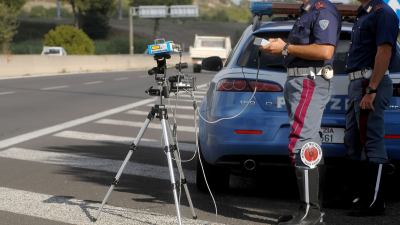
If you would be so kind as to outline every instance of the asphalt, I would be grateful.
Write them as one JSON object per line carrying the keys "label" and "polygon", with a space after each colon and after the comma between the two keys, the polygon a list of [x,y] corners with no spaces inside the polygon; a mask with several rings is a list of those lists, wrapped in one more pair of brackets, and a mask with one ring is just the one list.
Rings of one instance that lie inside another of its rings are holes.
{"label": "asphalt", "polygon": [[[39,224],[43,225],[90,224],[111,182],[128,151],[129,145],[135,138],[150,108],[156,101],[147,95],[144,90],[155,83],[154,78],[149,76],[144,72],[133,72],[71,75],[0,80],[0,93],[7,93],[0,96],[0,210],[0,225],[10,225]],[[230,191],[214,193],[218,208],[218,217],[216,217],[214,207],[209,194],[197,191],[195,184],[196,161],[182,163],[198,220],[191,220],[192,214],[184,192],[182,193],[181,206],[184,224],[212,224],[217,223],[237,225],[248,224],[275,224],[279,215],[291,213],[297,209],[297,189],[290,174],[274,169],[265,173],[258,177],[232,177]],[[176,211],[173,199],[166,157],[160,143],[161,137],[158,120],[154,120],[146,131],[137,151],[134,152],[121,177],[120,182],[112,193],[100,218],[96,224],[176,224]],[[177,103],[180,107],[177,114],[178,134],[182,159],[192,159],[194,152],[193,112],[189,98],[182,95]],[[388,215],[384,217],[359,219],[345,216],[347,211],[327,209],[327,224],[398,224],[400,208],[399,199],[395,196],[388,201]],[[202,85],[197,95],[199,101],[207,89],[206,84],[213,78],[213,73],[202,73],[197,75],[197,84]]]}

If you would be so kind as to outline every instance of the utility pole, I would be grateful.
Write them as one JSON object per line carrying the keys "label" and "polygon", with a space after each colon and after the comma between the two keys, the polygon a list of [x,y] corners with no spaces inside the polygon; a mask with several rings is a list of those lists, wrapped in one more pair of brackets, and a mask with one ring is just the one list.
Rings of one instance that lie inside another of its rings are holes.
{"label": "utility pole", "polygon": [[118,15],[118,19],[121,20],[123,19],[123,9],[122,0],[119,0],[119,4]]}
{"label": "utility pole", "polygon": [[130,51],[130,55],[133,55],[134,53],[134,28],[133,17],[136,13],[136,8],[132,7],[131,7],[129,11],[129,41]]}
{"label": "utility pole", "polygon": [[61,4],[60,0],[57,0],[57,6],[56,19],[61,19]]}

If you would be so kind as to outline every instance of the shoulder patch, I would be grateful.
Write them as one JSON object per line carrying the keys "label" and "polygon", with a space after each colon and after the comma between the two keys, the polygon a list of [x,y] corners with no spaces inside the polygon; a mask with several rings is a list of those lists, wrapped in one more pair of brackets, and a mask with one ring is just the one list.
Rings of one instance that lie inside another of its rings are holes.
{"label": "shoulder patch", "polygon": [[319,25],[322,30],[326,30],[328,27],[330,22],[328,21],[330,20],[320,20],[319,23]]}
{"label": "shoulder patch", "polygon": [[325,8],[325,4],[321,1],[319,1],[315,4],[315,8],[318,10],[324,8]]}

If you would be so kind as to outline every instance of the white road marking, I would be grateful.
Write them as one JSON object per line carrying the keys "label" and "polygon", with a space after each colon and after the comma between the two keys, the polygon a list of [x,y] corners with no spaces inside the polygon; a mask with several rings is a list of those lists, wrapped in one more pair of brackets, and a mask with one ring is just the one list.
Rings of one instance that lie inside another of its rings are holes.
{"label": "white road marking", "polygon": [[[180,102],[193,102],[193,100],[191,99],[179,99],[179,97],[177,101]],[[172,99],[171,97],[171,102],[176,102],[176,99]],[[201,101],[202,100],[200,100],[195,101],[197,102],[198,105]]]}
{"label": "white road marking", "polygon": [[[67,166],[77,168],[86,169],[109,172],[116,174],[121,166],[124,159],[118,160],[114,160],[82,156],[73,154],[34,150],[21,148],[10,148],[0,152],[0,157],[19,160],[48,164]],[[168,167],[133,162],[129,161],[122,174],[126,174],[136,176],[146,177],[164,180],[170,180],[170,177]],[[184,170],[184,173],[189,183],[195,183],[195,172],[190,170]],[[179,174],[176,168],[175,170],[175,174]],[[160,148],[160,154],[164,154],[163,153]]]}
{"label": "white road marking", "polygon": [[[186,98],[192,99],[192,96],[180,94],[178,98],[179,99],[183,99],[181,98],[186,99],[188,99]],[[200,95],[195,95],[194,97],[195,99],[200,100],[204,98],[204,96]],[[175,96],[171,96],[171,99],[175,99]]]}
{"label": "white road marking", "polygon": [[[111,125],[122,126],[139,127],[139,128],[143,126],[143,123],[141,122],[126,121],[122,120],[106,119],[102,119],[100,120],[95,122],[95,123],[102,124]],[[179,126],[178,124],[178,132],[193,132],[194,134],[195,130],[194,127],[186,126]],[[156,129],[161,130],[161,125],[160,123],[156,121],[157,122],[151,123],[148,126],[148,128],[152,129]]]}
{"label": "white road marking", "polygon": [[[97,133],[93,133],[76,131],[62,131],[62,132],[54,134],[53,136],[57,137],[73,139],[92,141],[103,142],[109,142],[118,143],[129,144],[133,142],[135,138],[136,137],[129,137],[110,135]],[[159,140],[142,138],[140,143],[145,142],[159,142]],[[159,148],[162,145],[155,143]]]}
{"label": "white road marking", "polygon": [[104,81],[94,81],[90,82],[85,82],[84,85],[90,85],[104,83]]}
{"label": "white road marking", "polygon": [[[194,112],[193,106],[179,106],[181,105],[176,106],[173,104],[171,105],[167,105],[167,108],[171,108],[172,109],[177,108],[175,109],[189,110],[193,110]],[[151,104],[149,104],[145,106],[149,107],[153,107],[153,105]]]}
{"label": "white road marking", "polygon": [[[156,224],[171,225],[176,225],[177,221],[176,216],[170,216],[152,212],[148,210],[144,211],[106,205],[99,219],[94,224],[91,220],[97,213],[100,204],[72,198],[44,194],[2,187],[0,187],[0,210],[13,213],[65,223],[79,225],[106,225],[119,224],[142,225]],[[186,218],[182,218],[185,225],[197,225],[212,224],[209,222],[198,220],[191,220]]]}
{"label": "white road marking", "polygon": [[[110,142],[129,145],[133,142],[136,137],[126,137],[120,136],[110,135],[95,133],[84,132],[74,131],[63,131],[52,136],[63,138],[82,140],[89,141],[106,142]],[[161,139],[157,140],[153,139],[148,139],[142,138],[138,146],[139,151],[141,146],[155,148],[163,148],[161,144]],[[196,148],[195,144],[185,143],[178,143],[181,151],[194,152]]]}
{"label": "white road marking", "polygon": [[80,118],[63,123],[52,126],[31,132],[16,136],[11,138],[5,139],[0,141],[0,149],[6,148],[11,146],[17,144],[30,140],[43,136],[63,130],[79,125],[86,123],[106,117],[112,115],[126,111],[134,108],[139,106],[146,105],[150,103],[155,101],[155,98],[150,98],[133,103],[122,106],[112,109],[91,115]]}
{"label": "white road marking", "polygon": [[40,89],[40,90],[44,91],[49,90],[53,90],[66,88],[70,87],[68,85],[64,85],[62,86],[58,86],[48,87]]}
{"label": "white road marking", "polygon": [[113,79],[116,81],[120,81],[127,80],[130,78],[126,77],[120,77],[122,78],[117,78]]}
{"label": "white road marking", "polygon": [[[126,112],[127,114],[134,115],[146,116],[150,113],[148,111],[132,110]],[[194,115],[186,114],[179,114],[179,111],[178,113],[175,117],[178,119],[187,119],[192,120],[194,119]],[[169,111],[169,117],[172,118],[172,112]]]}
{"label": "white road marking", "polygon": [[3,95],[8,95],[16,93],[17,92],[11,91],[7,92],[0,92],[0,96]]}
{"label": "white road marking", "polygon": [[207,91],[194,91],[195,94],[200,95],[206,95]]}

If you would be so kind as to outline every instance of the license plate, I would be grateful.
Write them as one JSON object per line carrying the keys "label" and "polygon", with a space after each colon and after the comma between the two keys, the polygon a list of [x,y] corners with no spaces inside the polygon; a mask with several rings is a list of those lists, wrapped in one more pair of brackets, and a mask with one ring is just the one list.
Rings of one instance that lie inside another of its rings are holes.
{"label": "license plate", "polygon": [[322,143],[335,144],[339,143],[340,144],[344,143],[344,133],[345,129],[343,128],[324,127],[321,127],[322,137]]}

